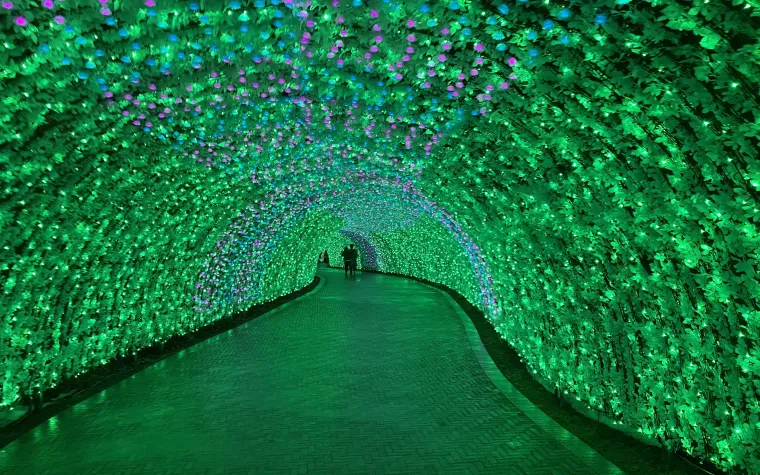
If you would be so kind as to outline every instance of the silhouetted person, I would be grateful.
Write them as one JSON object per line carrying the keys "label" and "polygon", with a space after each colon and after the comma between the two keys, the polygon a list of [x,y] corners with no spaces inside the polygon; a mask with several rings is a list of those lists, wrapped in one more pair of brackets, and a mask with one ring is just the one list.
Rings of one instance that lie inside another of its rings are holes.
{"label": "silhouetted person", "polygon": [[349,258],[348,260],[349,248],[345,246],[341,254],[344,264],[345,275],[348,275],[349,267]]}
{"label": "silhouetted person", "polygon": [[349,248],[347,253],[348,259],[348,269],[351,275],[355,275],[357,264],[358,254],[358,250],[354,248],[352,243]]}
{"label": "silhouetted person", "polygon": [[324,258],[323,262],[328,266],[329,266],[330,260],[329,262],[329,257],[328,252],[326,249],[323,254]]}

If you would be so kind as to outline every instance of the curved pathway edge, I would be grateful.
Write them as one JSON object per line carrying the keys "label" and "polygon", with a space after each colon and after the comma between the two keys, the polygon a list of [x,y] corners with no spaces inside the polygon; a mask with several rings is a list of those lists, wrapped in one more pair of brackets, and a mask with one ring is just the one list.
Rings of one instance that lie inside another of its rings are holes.
{"label": "curved pathway edge", "polygon": [[464,311],[448,293],[440,289],[436,288],[444,296],[460,318],[466,332],[471,349],[482,369],[497,389],[524,414],[539,427],[554,438],[591,468],[599,475],[625,475],[623,471],[555,421],[534,405],[508,381],[495,364],[486,350],[472,321]]}

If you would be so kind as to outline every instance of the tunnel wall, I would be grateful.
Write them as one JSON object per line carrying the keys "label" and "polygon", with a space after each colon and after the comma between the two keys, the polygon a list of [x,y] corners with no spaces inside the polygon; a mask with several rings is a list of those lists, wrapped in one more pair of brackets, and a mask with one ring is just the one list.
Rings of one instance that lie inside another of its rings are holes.
{"label": "tunnel wall", "polygon": [[[495,165],[489,170],[455,178],[448,186],[454,197],[428,191],[450,211],[457,214],[483,250],[492,273],[503,316],[490,319],[499,333],[509,342],[548,388],[592,413],[607,415],[613,426],[665,447],[703,456],[724,467],[740,459],[749,467],[758,467],[753,454],[758,440],[760,355],[757,344],[758,327],[757,280],[750,249],[757,246],[757,224],[739,218],[752,214],[753,201],[745,187],[715,186],[701,182],[699,168],[679,166],[674,175],[662,174],[657,164],[647,160],[639,167],[613,166],[614,158],[587,162],[568,155],[566,161],[527,155],[501,167],[499,149],[479,157]],[[525,186],[517,185],[524,176],[543,177]],[[475,178],[491,184],[477,190],[469,185]],[[503,174],[499,179],[513,182],[512,186],[500,188],[494,176]]]}
{"label": "tunnel wall", "polygon": [[482,307],[482,301],[472,267],[463,249],[447,229],[435,220],[429,218],[420,221],[410,228],[387,233],[377,233],[370,236],[370,241],[383,257],[381,271],[417,277],[445,285],[455,290],[477,306]]}

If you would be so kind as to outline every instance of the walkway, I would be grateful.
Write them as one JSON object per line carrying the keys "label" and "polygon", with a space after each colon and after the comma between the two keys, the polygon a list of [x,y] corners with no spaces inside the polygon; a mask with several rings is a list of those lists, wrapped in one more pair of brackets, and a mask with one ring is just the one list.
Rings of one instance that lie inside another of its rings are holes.
{"label": "walkway", "polygon": [[0,451],[0,472],[17,474],[237,474],[334,473],[349,474],[396,473],[591,474],[604,472],[590,468],[560,442],[533,422],[492,383],[473,353],[460,317],[447,296],[434,288],[406,279],[374,274],[361,274],[354,279],[345,279],[341,271],[320,270],[323,286],[269,314],[170,357],[62,413]]}

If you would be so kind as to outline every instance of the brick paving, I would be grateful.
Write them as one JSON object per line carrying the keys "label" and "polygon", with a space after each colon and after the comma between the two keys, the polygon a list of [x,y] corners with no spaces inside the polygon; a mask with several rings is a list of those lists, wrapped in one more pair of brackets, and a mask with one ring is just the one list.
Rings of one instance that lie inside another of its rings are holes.
{"label": "brick paving", "polygon": [[471,350],[464,327],[451,303],[437,289],[406,279],[374,274],[344,278],[342,271],[320,270],[323,286],[276,311],[172,356],[119,383],[51,419],[0,451],[0,472],[12,474],[390,474],[592,474],[596,472],[518,409],[489,379]]}

